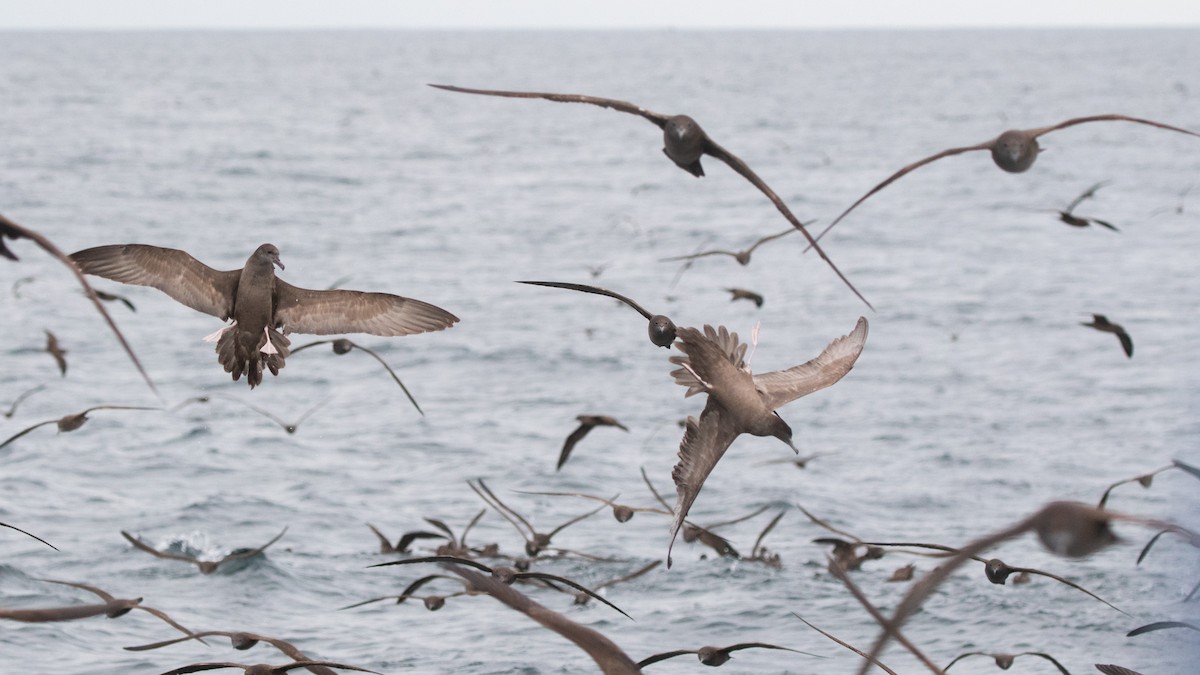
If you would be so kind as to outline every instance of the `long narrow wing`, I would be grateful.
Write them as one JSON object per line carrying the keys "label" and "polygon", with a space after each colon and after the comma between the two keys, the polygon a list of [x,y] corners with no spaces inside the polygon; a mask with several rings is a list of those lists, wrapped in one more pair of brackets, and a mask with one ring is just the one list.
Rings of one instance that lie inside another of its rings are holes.
{"label": "long narrow wing", "polygon": [[[373,350],[362,346],[355,343],[351,343],[358,349],[368,354],[384,367],[397,384],[398,384],[407,397],[421,415],[423,416],[424,414],[416,400],[392,368],[384,361],[382,357]],[[293,350],[293,354],[298,350]]]}
{"label": "long narrow wing", "polygon": [[556,467],[556,471],[560,469],[568,459],[575,445],[587,435],[595,425],[586,423],[583,423],[572,432],[565,440],[561,450]]}
{"label": "long narrow wing", "polygon": [[195,310],[226,320],[232,315],[236,291],[241,271],[219,271],[207,266],[182,250],[135,244],[101,246],[78,251],[70,256],[83,273],[102,277],[123,283],[153,287],[165,293],[173,299]]}
{"label": "long narrow wing", "polygon": [[158,558],[175,560],[187,562],[195,564],[197,561],[196,557],[171,552],[158,550],[146,544],[126,531],[120,531],[121,535],[135,547]]}
{"label": "long narrow wing", "polygon": [[1050,662],[1064,675],[1070,675],[1070,672],[1058,661],[1048,654],[1043,652],[1024,652],[1020,655],[1038,656]]}
{"label": "long narrow wing", "polygon": [[283,324],[285,333],[300,333],[324,335],[347,333],[366,333],[383,336],[400,336],[445,329],[459,321],[456,316],[434,305],[413,299],[385,293],[365,292],[345,290],[317,291],[295,287],[277,278],[275,282],[276,301],[275,320]]}
{"label": "long narrow wing", "polygon": [[907,165],[902,168],[874,187],[856,201],[836,218],[817,235],[816,240],[820,240],[827,232],[835,226],[859,205],[875,194],[900,178],[918,168],[943,158],[977,150],[990,150],[994,143],[994,139],[986,142],[970,146],[947,149]]}
{"label": "long narrow wing", "polygon": [[1052,579],[1082,592],[1099,601],[1113,609],[1129,616],[1129,614],[1092,592],[1074,582],[1060,576],[1032,568],[1012,567],[1013,572],[1025,572],[1029,574],[1034,574]]}
{"label": "long narrow wing", "polygon": [[453,92],[505,97],[522,98],[538,98],[557,102],[578,103],[585,103],[641,116],[661,128],[665,125],[670,116],[648,110],[631,103],[624,101],[585,95],[489,90],[465,88],[450,85],[430,84],[428,86]]}
{"label": "long narrow wing", "polygon": [[252,557],[260,554],[280,539],[287,532],[288,528],[286,525],[281,532],[265,544],[253,550],[239,553],[230,554],[224,557],[221,562]]}
{"label": "long narrow wing", "polygon": [[724,162],[741,175],[757,188],[775,205],[777,209],[793,227],[801,232],[820,256],[851,291],[869,307],[873,308],[865,298],[845,276],[832,261],[805,227],[794,215],[778,195],[739,158],[725,149],[710,138],[707,138],[705,148],[706,153]]}
{"label": "long narrow wing", "polygon": [[1047,133],[1079,124],[1103,121],[1127,121],[1146,125],[1199,137],[1200,134],[1185,129],[1146,119],[1117,114],[1097,115],[1072,118],[1053,125],[1027,130],[1029,134],[1036,138]]}
{"label": "long narrow wing", "polygon": [[665,660],[688,654],[696,654],[697,650],[674,650],[653,655],[637,663],[638,668],[643,668],[649,665]]}
{"label": "long narrow wing", "polygon": [[0,448],[2,448],[17,440],[25,435],[42,426],[58,422],[58,420],[49,420],[34,425],[27,428],[10,437],[0,444]]}
{"label": "long narrow wing", "polygon": [[783,371],[776,371],[753,376],[755,385],[763,396],[764,402],[769,409],[774,410],[791,401],[834,384],[849,372],[861,353],[868,333],[868,321],[860,317],[853,332],[832,341],[818,357],[805,363]]}
{"label": "long narrow wing", "polygon": [[686,422],[685,432],[678,451],[679,462],[673,467],[672,476],[677,488],[677,502],[674,508],[674,519],[668,553],[668,568],[672,565],[671,552],[675,539],[692,505],[708,476],[739,433],[733,424],[724,418],[727,414],[711,395],[699,421],[689,416]]}
{"label": "long narrow wing", "polygon": [[[723,250],[711,250],[703,252],[681,256],[663,258],[659,260],[660,262],[683,261],[687,261],[694,260],[698,258],[716,255],[725,255],[733,257],[737,255],[735,252]],[[790,232],[796,230],[788,230]]]}
{"label": "long narrow wing", "polygon": [[107,603],[111,603],[115,601],[114,597],[108,593],[96,587],[80,583],[54,580],[43,578],[39,578],[38,580],[77,588],[88,591],[98,596]]}
{"label": "long narrow wing", "polygon": [[1082,202],[1087,199],[1094,197],[1096,191],[1110,182],[1111,181],[1102,181],[1093,185],[1086,190],[1074,199],[1065,209],[1066,213],[1071,213]]}
{"label": "long narrow wing", "polygon": [[17,527],[6,523],[0,522],[0,527],[5,527],[16,531],[26,535],[46,545],[55,550],[60,550],[53,545],[37,536]]}
{"label": "long narrow wing", "polygon": [[570,290],[601,295],[613,298],[623,302],[638,312],[649,321],[653,315],[631,299],[625,296],[610,290],[589,285],[561,282],[531,281],[518,281],[518,283],[566,289]]}
{"label": "long narrow wing", "polygon": [[793,233],[797,231],[794,227],[779,233],[763,237],[758,240],[746,250],[747,253],[751,253],[759,247],[764,244],[774,240]]}

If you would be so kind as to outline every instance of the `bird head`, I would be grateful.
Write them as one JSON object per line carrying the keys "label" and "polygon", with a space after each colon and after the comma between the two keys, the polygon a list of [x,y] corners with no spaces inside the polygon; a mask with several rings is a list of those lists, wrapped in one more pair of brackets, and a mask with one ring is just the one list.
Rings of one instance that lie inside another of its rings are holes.
{"label": "bird head", "polygon": [[1040,150],[1036,137],[1026,132],[1018,130],[1009,130],[1001,134],[992,144],[991,153],[993,160],[1002,170],[1012,173],[1020,173],[1029,169],[1035,161]]}

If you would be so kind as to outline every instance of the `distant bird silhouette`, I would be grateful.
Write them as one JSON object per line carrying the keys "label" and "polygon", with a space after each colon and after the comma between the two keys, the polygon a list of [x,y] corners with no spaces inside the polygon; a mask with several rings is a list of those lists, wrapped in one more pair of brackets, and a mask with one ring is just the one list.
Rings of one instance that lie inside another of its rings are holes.
{"label": "distant bird silhouette", "polygon": [[758,307],[762,307],[764,300],[763,296],[751,290],[740,288],[726,288],[725,290],[731,294],[731,301],[743,300],[747,300],[754,303]]}
{"label": "distant bird silhouette", "polygon": [[238,403],[251,410],[271,420],[281,427],[289,434],[294,434],[298,430],[299,426],[318,410],[329,403],[331,399],[327,399],[307,409],[298,419],[293,422],[288,422],[268,411],[245,401],[229,396],[222,396],[222,398]]}
{"label": "distant bird silhouette", "polygon": [[1110,322],[1105,315],[1092,313],[1093,319],[1091,322],[1084,322],[1080,324],[1084,326],[1090,327],[1102,332],[1107,332],[1115,334],[1119,340],[1124,351],[1130,359],[1133,354],[1133,346],[1132,339],[1121,325]]}
{"label": "distant bird silhouette", "polygon": [[[528,556],[535,557],[550,546],[552,537],[564,529],[593,515],[605,507],[602,505],[593,510],[570,519],[547,533],[540,533],[522,516],[499,500],[487,486],[482,479],[477,479],[475,483],[468,482],[469,486],[490,506],[509,522],[525,540],[525,551]],[[562,551],[566,549],[555,549]]]}
{"label": "distant bird silhouette", "polygon": [[1176,464],[1172,464],[1141,475],[1115,482],[1107,487],[1098,503],[1097,508],[1105,508],[1111,492],[1116,488],[1122,485],[1135,482],[1139,483],[1143,488],[1147,488],[1151,487],[1154,477],[1163,472],[1179,468]]}
{"label": "distant bird silhouette", "polygon": [[679,461],[671,472],[678,494],[671,540],[668,549],[668,568],[671,564],[670,551],[683,521],[708,476],[733,441],[742,433],[779,438],[795,451],[791,428],[774,411],[786,403],[836,383],[850,370],[862,351],[867,335],[867,320],[860,317],[853,332],[831,342],[819,356],[808,362],[787,370],[752,375],[744,359],[746,346],[723,326],[718,330],[706,325],[703,332],[693,328],[680,329],[678,348],[687,355],[671,357],[670,362],[681,367],[671,373],[677,383],[687,388],[686,397],[703,392],[708,393],[708,400],[699,420],[689,417],[679,451]]}
{"label": "distant bird silhouette", "polygon": [[19,260],[5,244],[4,239],[29,239],[49,254],[67,266],[82,287],[84,292],[101,315],[151,390],[158,394],[156,387],[133,350],[108,313],[95,291],[87,281],[78,267],[72,260],[48,239],[41,234],[17,224],[0,214],[0,255],[14,261]]}
{"label": "distant bird silhouette", "polygon": [[1125,667],[1113,664],[1094,664],[1097,670],[1107,675],[1142,675],[1141,673]]}
{"label": "distant bird silhouette", "polygon": [[942,158],[974,151],[989,151],[995,164],[1008,173],[1020,173],[1029,169],[1035,161],[1041,149],[1038,143],[1038,138],[1050,132],[1085,123],[1105,121],[1128,121],[1199,137],[1200,135],[1184,129],[1144,119],[1115,114],[1106,114],[1073,118],[1053,125],[1023,130],[1008,130],[993,139],[974,145],[947,149],[905,166],[863,195],[825,228],[815,239],[819,240],[861,203],[893,182],[912,171]]}
{"label": "distant bird silhouette", "polygon": [[338,355],[349,353],[352,349],[356,348],[368,354],[381,364],[388,372],[420,414],[424,414],[415,399],[392,368],[374,351],[344,338],[330,340],[321,340],[306,344],[291,350],[291,356],[310,347],[332,343],[332,351]]}
{"label": "distant bird silhouette", "polygon": [[660,259],[661,262],[684,261],[691,261],[703,257],[718,255],[726,255],[734,258],[740,265],[745,266],[750,263],[752,254],[759,246],[797,231],[794,227],[779,233],[766,236],[759,239],[746,249],[735,251],[717,249],[686,255]]}
{"label": "distant bird silhouette", "polygon": [[902,582],[909,581],[913,578],[915,571],[915,564],[909,564],[896,569],[887,580],[890,582]]}
{"label": "distant bird silhouette", "polygon": [[780,555],[769,551],[762,543],[765,538],[775,527],[787,511],[780,511],[765,527],[758,536],[751,550],[751,555],[743,560],[763,563],[769,567],[780,567],[781,563]]}
{"label": "distant bird silhouette", "polygon": [[682,655],[695,654],[703,665],[714,667],[723,665],[732,658],[731,652],[744,649],[755,648],[778,650],[783,650],[800,653],[796,650],[760,642],[741,643],[725,647],[718,647],[708,646],[702,647],[697,650],[676,650],[653,655],[637,663],[637,667],[642,668],[655,663]]}
{"label": "distant bird silhouette", "polygon": [[983,656],[993,658],[997,667],[1003,670],[1008,670],[1012,665],[1016,658],[1023,656],[1036,656],[1045,659],[1055,666],[1064,675],[1070,675],[1070,672],[1058,661],[1048,654],[1041,652],[1033,652],[1029,651],[1016,654],[993,653],[976,651],[961,654],[944,667],[943,671],[948,671],[954,664],[963,659],[973,656]]}
{"label": "distant bird silhouette", "polygon": [[[844,538],[826,537],[814,539],[811,542],[823,545],[833,545],[831,555],[841,568],[847,571],[857,571],[865,561],[880,559],[886,554],[883,547],[870,545],[864,540],[844,530],[838,528],[819,518],[799,504],[795,505],[812,523]],[[860,548],[863,552],[859,553]]]}
{"label": "distant bird silhouette", "polygon": [[8,528],[26,535],[46,545],[55,550],[59,550],[54,545],[35,535],[20,528],[6,523],[0,522],[0,527]]}
{"label": "distant bird silhouette", "polygon": [[[1075,502],[1056,501],[1046,505],[1030,516],[1008,527],[969,543],[913,585],[896,607],[891,618],[881,622],[883,630],[869,653],[871,657],[877,657],[890,638],[898,632],[905,622],[920,606],[924,600],[941,582],[966,561],[973,559],[988,548],[1032,530],[1036,533],[1043,546],[1056,555],[1075,558],[1087,556],[1117,541],[1116,535],[1112,532],[1110,523],[1117,520],[1164,528],[1169,526],[1187,533],[1192,544],[1200,547],[1200,535],[1160,521],[1115,513]],[[863,666],[858,675],[865,675],[868,668]]]}
{"label": "distant bird silhouette", "polygon": [[520,571],[511,567],[498,566],[493,568],[473,560],[451,556],[430,556],[375,564],[368,567],[375,567],[408,564],[431,563],[451,563],[468,566],[485,572],[491,575],[502,583],[510,585],[517,579],[533,579],[549,582],[549,585],[562,584],[573,588],[588,595],[612,608],[628,618],[633,619],[617,606],[578,583],[560,576],[539,572]]}
{"label": "distant bird silhouette", "polygon": [[243,670],[244,675],[274,675],[301,668],[310,668],[314,666],[322,666],[337,669],[380,674],[375,671],[330,661],[311,661],[307,660],[278,665],[262,664],[249,665],[230,662],[215,662],[195,663],[164,672],[160,675],[179,675],[209,670],[232,668],[239,668]]}
{"label": "distant bird silhouette", "polygon": [[[20,291],[21,287],[36,280],[37,276],[28,276],[22,277],[13,282],[10,290],[14,298],[18,299],[22,298]],[[3,235],[0,233],[0,247],[3,247]],[[0,223],[0,232],[2,232],[3,224],[1,220]],[[0,219],[4,218],[0,216]]]}
{"label": "distant bird silhouette", "polygon": [[4,414],[4,418],[12,418],[15,413],[18,406],[25,400],[35,394],[45,389],[45,385],[38,385],[25,391],[16,398]]}
{"label": "distant bird silhouette", "polygon": [[244,560],[259,555],[282,537],[288,530],[287,526],[271,540],[262,546],[252,549],[237,549],[218,560],[202,560],[190,555],[165,551],[160,551],[146,544],[122,529],[121,535],[135,547],[159,558],[186,562],[196,565],[202,574],[210,574],[216,571],[221,565],[231,561]]}
{"label": "distant bird silhouette", "polygon": [[891,675],[898,675],[895,671],[876,659],[872,659],[864,652],[850,643],[846,642],[806,620],[798,614],[792,612],[793,616],[800,620],[810,627],[823,635],[832,641],[868,660],[878,667]]}
{"label": "distant bird silhouette", "polygon": [[615,502],[616,496],[611,499],[589,494],[572,492],[549,492],[527,491],[515,491],[522,494],[550,496],[572,496],[599,501],[612,508],[614,518],[619,522],[628,522],[637,513],[653,513],[667,515],[671,515],[671,511],[655,508],[633,507]]}
{"label": "distant bird silhouette", "polygon": [[[438,547],[436,551],[437,555],[449,555],[459,557],[469,557],[479,551],[468,545],[466,539],[469,533],[487,511],[485,507],[476,513],[464,528],[461,535],[456,536],[452,529],[443,521],[439,519],[427,517],[423,519],[446,535],[448,542]],[[490,545],[483,550],[494,548]]]}
{"label": "distant bird silhouette", "polygon": [[137,312],[136,308],[130,300],[124,296],[119,295],[99,290],[95,290],[97,297],[101,300],[107,302],[122,302],[130,311]]}
{"label": "distant bird silhouette", "polygon": [[[358,607],[382,601],[395,599],[397,604],[403,604],[407,599],[414,598],[421,599],[427,610],[436,611],[442,608],[448,598],[475,594],[470,589],[469,584],[459,577],[442,574],[432,574],[418,579],[411,583],[402,591],[400,595],[376,597],[339,608],[339,611]],[[468,588],[468,590],[448,594],[419,596],[414,595],[418,590],[427,584],[440,579],[447,579],[452,580]]]}
{"label": "distant bird silhouette", "polygon": [[1070,226],[1082,228],[1093,224],[1105,227],[1113,231],[1120,231],[1115,226],[1108,222],[1097,218],[1082,217],[1074,215],[1073,211],[1082,201],[1094,197],[1095,192],[1100,188],[1108,184],[1107,180],[1093,185],[1077,197],[1063,210],[1054,210],[1058,215],[1060,221]]}
{"label": "distant bird silhouette", "polygon": [[449,536],[441,533],[417,530],[403,533],[401,537],[395,545],[391,544],[389,539],[373,525],[367,523],[367,526],[377,537],[380,543],[380,554],[403,553],[409,553],[409,548],[413,541],[420,539],[447,539]]}
{"label": "distant bird silhouette", "polygon": [[360,332],[386,336],[400,336],[445,329],[459,321],[454,315],[425,302],[389,294],[341,290],[321,291],[298,288],[274,276],[274,265],[283,269],[279,249],[270,243],[259,246],[240,270],[218,271],[203,264],[184,251],[138,244],[99,246],[74,253],[71,257],[82,272],[130,284],[155,287],[190,308],[234,323],[205,338],[217,343],[218,360],[236,382],[245,373],[251,388],[261,383],[264,367],[277,375],[289,352],[288,333],[332,334]]}
{"label": "distant bird silhouette", "polygon": [[55,420],[44,421],[29,427],[8,438],[0,446],[2,448],[38,428],[50,424],[56,424],[59,432],[69,432],[79,429],[89,420],[88,414],[97,410],[160,410],[160,408],[135,406],[124,406],[102,405],[89,408],[79,413],[67,415]]}
{"label": "distant bird silhouette", "polygon": [[65,377],[68,367],[65,356],[68,352],[60,346],[58,339],[50,330],[44,330],[47,337],[46,345],[44,351],[50,354],[55,361],[57,366],[60,371],[60,375]]}
{"label": "distant bird silhouette", "polygon": [[593,286],[561,282],[529,281],[519,281],[518,283],[566,289],[612,297],[628,305],[648,320],[648,334],[652,343],[658,346],[669,348],[676,338],[677,328],[670,318],[663,315],[653,315],[631,299],[618,293],[605,289]]}
{"label": "distant bird silhouette", "polygon": [[[268,637],[252,633],[237,631],[213,631],[197,632],[194,637],[186,637],[142,645],[123,648],[128,651],[144,651],[156,649],[194,639],[213,636],[222,636],[230,638],[232,647],[237,650],[248,650],[260,642],[268,643],[287,656],[295,661],[312,661],[305,654],[291,643],[280,639]],[[311,665],[306,668],[317,675],[334,675],[334,671],[324,665]]]}
{"label": "distant bird silhouette", "polygon": [[495,578],[481,575],[471,570],[452,564],[450,570],[463,577],[475,590],[488,594],[511,608],[524,614],[538,623],[569,640],[586,652],[595,662],[604,675],[639,675],[641,671],[633,660],[613,642],[596,630],[581,625],[539,604],[510,586]]}
{"label": "distant bird silhouette", "polygon": [[834,453],[825,453],[820,452],[813,453],[803,457],[788,457],[772,459],[759,463],[759,466],[763,466],[777,464],[790,464],[801,470],[806,469],[809,462],[818,457],[831,455]]}
{"label": "distant bird silhouette", "polygon": [[0,619],[4,619],[32,623],[66,621],[104,615],[109,618],[117,618],[126,614],[135,609],[144,611],[153,615],[191,637],[195,634],[173,620],[165,613],[157,609],[141,605],[142,598],[128,599],[119,599],[96,587],[85,584],[47,579],[38,579],[41,581],[73,587],[93,593],[102,599],[104,604],[74,605],[58,608],[13,609],[5,608],[0,610]]}
{"label": "distant bird silhouette", "polygon": [[627,428],[613,417],[605,415],[577,415],[576,418],[580,424],[564,441],[556,467],[556,471],[561,469],[569,457],[576,444],[581,440],[596,426],[609,426],[618,428],[628,432]]}
{"label": "distant bird silhouette", "polygon": [[[610,587],[620,583],[624,583],[643,576],[657,567],[661,564],[662,560],[655,560],[630,573],[617,577],[609,579],[594,586],[594,591],[598,591],[604,588]],[[590,601],[592,596],[586,593],[580,592],[576,592],[574,603],[578,605],[582,605],[586,604]]]}
{"label": "distant bird silhouette", "polygon": [[686,115],[668,115],[657,113],[624,101],[584,95],[473,89],[448,85],[430,84],[429,86],[453,92],[517,98],[538,98],[559,102],[585,103],[643,117],[663,130],[664,154],[680,168],[697,177],[705,175],[699,159],[706,154],[724,162],[763,193],[792,226],[803,234],[835,273],[865,304],[870,305],[834,264],[783,201],[745,162],[715,142],[694,119]]}

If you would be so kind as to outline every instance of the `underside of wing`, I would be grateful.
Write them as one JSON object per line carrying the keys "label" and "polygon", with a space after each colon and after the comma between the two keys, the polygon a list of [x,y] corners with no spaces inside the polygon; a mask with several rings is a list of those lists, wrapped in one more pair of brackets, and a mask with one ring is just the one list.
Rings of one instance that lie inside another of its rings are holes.
{"label": "underside of wing", "polygon": [[791,401],[834,384],[850,371],[862,351],[868,333],[868,324],[865,318],[860,317],[855,329],[851,333],[833,340],[818,357],[808,362],[783,371],[776,371],[753,376],[755,385],[762,394],[767,407],[774,410]]}
{"label": "underside of wing", "polygon": [[539,98],[556,102],[581,103],[594,105],[641,116],[662,128],[670,116],[645,109],[627,101],[577,94],[568,94],[490,90],[466,88],[449,85],[432,84],[428,86],[454,92],[517,98]]}
{"label": "underside of wing", "polygon": [[457,322],[457,317],[434,305],[417,300],[385,293],[365,292],[346,290],[318,291],[298,288],[276,278],[276,300],[275,321],[284,325],[284,333],[300,333],[324,335],[350,333],[365,333],[382,336],[401,336],[445,329]]}
{"label": "underside of wing", "polygon": [[686,421],[685,430],[678,453],[679,461],[672,470],[672,477],[677,489],[677,501],[674,511],[671,542],[668,549],[668,566],[670,566],[670,551],[681,526],[706,479],[739,433],[726,418],[725,410],[711,396],[698,421],[690,416]]}
{"label": "underside of wing", "polygon": [[195,310],[224,319],[230,318],[241,270],[219,271],[209,267],[182,250],[135,244],[101,246],[78,251],[70,256],[82,272],[124,283],[153,287],[165,293],[175,300]]}

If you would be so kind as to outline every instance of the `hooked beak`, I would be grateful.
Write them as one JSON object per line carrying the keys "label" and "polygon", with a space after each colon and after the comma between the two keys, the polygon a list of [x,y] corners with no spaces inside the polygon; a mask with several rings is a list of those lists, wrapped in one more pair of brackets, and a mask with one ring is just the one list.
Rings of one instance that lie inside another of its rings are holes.
{"label": "hooked beak", "polygon": [[280,270],[284,270],[285,268],[284,264],[281,261],[278,255],[274,255],[276,256],[272,256],[272,263],[278,266]]}

